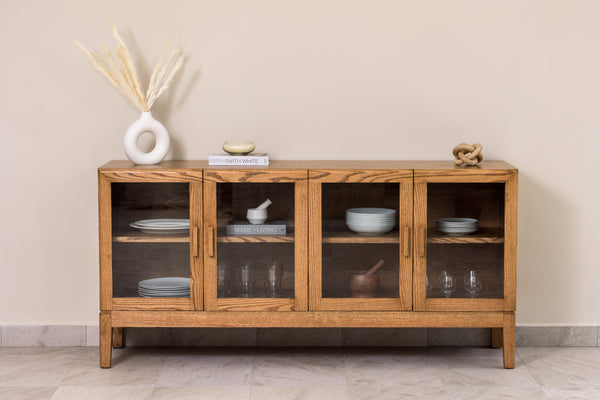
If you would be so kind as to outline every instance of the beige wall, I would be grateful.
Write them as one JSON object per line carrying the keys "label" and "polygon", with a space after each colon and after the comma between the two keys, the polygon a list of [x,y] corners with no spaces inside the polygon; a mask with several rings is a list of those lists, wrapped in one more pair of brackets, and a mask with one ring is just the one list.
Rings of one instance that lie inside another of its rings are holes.
{"label": "beige wall", "polygon": [[0,324],[96,324],[98,307],[96,167],[111,159],[124,159],[122,135],[139,114],[74,50],[73,38],[97,49],[99,43],[113,44],[104,17],[109,15],[119,26],[145,76],[156,61],[163,36],[186,53],[187,62],[180,79],[156,105],[154,113],[170,130],[173,143],[169,159],[203,159],[229,137],[247,137],[275,159],[448,159],[453,146],[463,141],[483,143],[485,158],[506,160],[520,169],[518,289],[518,324],[600,324],[599,206],[600,186],[596,173],[600,100],[600,3],[596,1],[506,0],[242,1],[1,1],[0,6],[0,46],[2,50],[0,98]]}

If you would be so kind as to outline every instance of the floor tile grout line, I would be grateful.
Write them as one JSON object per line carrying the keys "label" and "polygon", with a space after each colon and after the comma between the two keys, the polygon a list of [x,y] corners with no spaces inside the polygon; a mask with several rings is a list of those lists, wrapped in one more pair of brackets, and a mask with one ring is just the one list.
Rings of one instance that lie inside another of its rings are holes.
{"label": "floor tile grout line", "polygon": [[[63,386],[62,384],[63,382],[69,375],[75,366],[82,357],[83,356],[85,347],[79,347],[79,353],[78,355],[73,362],[69,369],[60,380],[57,385],[58,387]],[[54,398],[54,393],[53,396]]]}
{"label": "floor tile grout line", "polygon": [[538,387],[542,388],[543,391],[543,385],[537,377],[532,371],[529,367],[528,365],[523,358],[521,358],[520,354],[519,354],[517,349],[515,349],[515,354],[517,358],[521,361],[527,370],[528,372],[533,378],[538,385]]}

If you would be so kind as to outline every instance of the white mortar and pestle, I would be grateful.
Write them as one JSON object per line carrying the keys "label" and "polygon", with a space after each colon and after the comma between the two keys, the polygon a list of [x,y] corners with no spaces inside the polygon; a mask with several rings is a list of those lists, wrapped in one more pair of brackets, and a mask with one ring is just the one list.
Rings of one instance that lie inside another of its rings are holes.
{"label": "white mortar and pestle", "polygon": [[267,207],[272,204],[271,200],[267,199],[261,204],[255,208],[249,208],[247,211],[247,217],[248,221],[252,224],[262,224],[266,221],[268,216]]}

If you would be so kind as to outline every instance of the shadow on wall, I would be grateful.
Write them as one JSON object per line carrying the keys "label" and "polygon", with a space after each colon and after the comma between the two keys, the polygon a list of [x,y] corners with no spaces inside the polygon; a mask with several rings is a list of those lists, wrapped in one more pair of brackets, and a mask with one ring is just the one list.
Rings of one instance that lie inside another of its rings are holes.
{"label": "shadow on wall", "polygon": [[573,318],[573,311],[569,305],[577,303],[568,301],[578,295],[577,271],[581,264],[577,258],[577,223],[576,206],[565,201],[566,196],[562,198],[557,194],[558,186],[553,186],[553,190],[533,180],[531,176],[521,170],[519,174],[518,246],[517,265],[517,319],[529,323],[555,321],[568,321]]}

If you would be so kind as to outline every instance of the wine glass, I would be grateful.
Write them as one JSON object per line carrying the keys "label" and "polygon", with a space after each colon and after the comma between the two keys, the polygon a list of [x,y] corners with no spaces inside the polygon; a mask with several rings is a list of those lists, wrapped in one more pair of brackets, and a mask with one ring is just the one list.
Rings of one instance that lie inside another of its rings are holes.
{"label": "wine glass", "polygon": [[440,286],[441,292],[444,297],[449,297],[455,291],[456,287],[456,281],[453,276],[453,275],[444,270],[441,272],[440,279]]}
{"label": "wine glass", "polygon": [[478,274],[475,270],[468,270],[464,278],[464,290],[468,293],[470,297],[474,297],[482,290],[483,286]]}
{"label": "wine glass", "polygon": [[426,275],[426,293],[430,293],[432,289],[432,285],[429,279],[429,277],[430,276]]}

